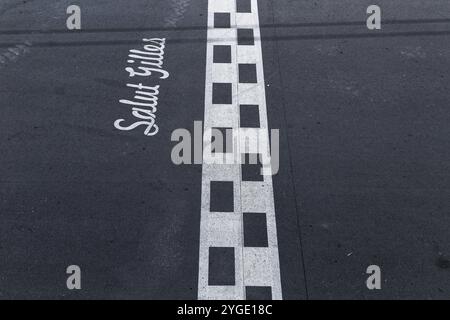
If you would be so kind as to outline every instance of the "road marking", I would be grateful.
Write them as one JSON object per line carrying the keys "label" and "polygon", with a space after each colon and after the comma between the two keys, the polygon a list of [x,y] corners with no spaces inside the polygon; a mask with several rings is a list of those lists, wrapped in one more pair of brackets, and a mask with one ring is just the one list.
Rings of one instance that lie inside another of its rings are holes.
{"label": "road marking", "polygon": [[[201,218],[200,237],[199,274],[198,299],[206,299],[241,300],[246,299],[246,287],[259,288],[270,291],[273,300],[282,299],[273,188],[271,175],[265,175],[263,181],[258,182],[242,180],[241,166],[238,162],[234,164],[224,164],[212,163],[204,160],[202,172]],[[257,0],[251,0],[251,12],[237,12],[236,0],[208,0],[208,18],[205,95],[205,133],[216,127],[232,128],[238,138],[233,144],[233,154],[252,153],[258,146],[252,139],[248,144],[246,137],[256,134],[263,143],[259,141],[259,149],[262,145],[269,150],[269,138],[263,64]],[[223,285],[210,285],[209,265],[214,262],[209,261],[209,247],[234,248],[234,283]],[[267,221],[267,247],[244,247],[244,228],[243,213],[265,213]],[[211,212],[211,181],[233,181],[233,200],[234,210],[230,212]],[[240,129],[240,105],[259,105],[260,128],[250,128]],[[231,103],[213,104],[213,83],[231,84]],[[257,78],[256,83],[239,83],[239,64],[256,64]],[[214,63],[214,45],[231,46],[231,63]],[[250,34],[253,30],[253,38],[238,43],[238,29],[248,29],[240,34]],[[204,146],[212,144],[210,135],[204,135]]]}
{"label": "road marking", "polygon": [[145,136],[155,136],[159,131],[159,127],[156,114],[158,110],[160,88],[159,84],[150,86],[141,82],[143,77],[147,78],[154,77],[158,79],[166,79],[170,76],[169,72],[163,69],[166,39],[164,38],[144,38],[142,45],[139,49],[130,49],[127,62],[128,64],[124,71],[128,72],[129,78],[134,78],[133,83],[127,83],[127,88],[133,88],[134,92],[128,99],[119,99],[120,103],[129,107],[133,120],[119,119],[114,122],[114,127],[119,130],[124,131],[131,131],[140,128]]}

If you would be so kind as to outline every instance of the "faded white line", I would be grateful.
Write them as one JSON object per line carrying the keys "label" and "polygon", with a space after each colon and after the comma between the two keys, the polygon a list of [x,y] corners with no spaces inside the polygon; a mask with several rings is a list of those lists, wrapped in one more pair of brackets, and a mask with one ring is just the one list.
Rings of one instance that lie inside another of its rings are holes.
{"label": "faded white line", "polygon": [[191,0],[171,0],[170,5],[170,6],[172,10],[168,17],[165,18],[164,22],[164,26],[167,27],[176,27],[178,21],[182,19],[187,10],[187,9],[191,2]]}
{"label": "faded white line", "polygon": [[8,63],[12,62],[16,62],[19,58],[20,57],[30,52],[30,47],[32,46],[32,42],[26,41],[25,42],[17,45],[13,47],[6,48],[5,50],[1,51],[0,52],[0,69],[5,66],[9,64]]}
{"label": "faded white line", "polygon": [[[241,164],[212,164],[204,159],[202,177],[199,276],[198,299],[206,299],[241,300],[246,298],[246,287],[271,287],[272,299],[282,299],[273,188],[271,175],[264,175],[264,181],[258,182],[242,181]],[[238,154],[252,151],[258,147],[258,142],[242,143],[257,130],[261,141],[261,130],[264,149],[269,150],[269,140],[263,64],[257,0],[251,0],[251,13],[237,13],[236,0],[208,0],[208,36],[206,64],[205,101],[205,133],[216,127],[232,128],[238,137],[233,146],[233,153]],[[235,285],[217,286],[209,285],[209,247],[233,247],[235,254]],[[265,213],[267,218],[268,247],[244,247],[243,212]],[[234,188],[234,211],[230,213],[210,212],[210,181],[232,181]],[[239,108],[241,104],[259,105],[260,129],[240,129]],[[232,83],[232,103],[228,105],[213,105],[213,82]],[[238,66],[239,62],[256,64],[257,84],[238,84]],[[231,64],[226,65],[213,63],[213,49],[216,44],[231,46]],[[239,46],[237,40],[237,28],[252,28],[254,33],[254,46]],[[214,28],[214,13],[230,13],[231,28]],[[204,135],[204,146],[211,145],[211,135]],[[263,151],[263,155],[269,154]]]}

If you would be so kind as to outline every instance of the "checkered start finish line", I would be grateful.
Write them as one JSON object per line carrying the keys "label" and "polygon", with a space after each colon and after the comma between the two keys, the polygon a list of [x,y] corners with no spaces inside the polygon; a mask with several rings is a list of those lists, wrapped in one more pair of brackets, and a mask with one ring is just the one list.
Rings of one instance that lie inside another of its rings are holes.
{"label": "checkered start finish line", "polygon": [[[201,212],[198,298],[204,300],[282,299],[273,188],[271,175],[263,175],[251,165],[228,162],[215,163],[209,159],[203,162]],[[248,156],[258,153],[269,158],[269,138],[263,64],[257,0],[208,0],[208,23],[205,96],[205,132],[215,129],[223,130],[230,129],[237,133],[237,140],[233,142],[233,150],[225,150],[221,157]],[[204,145],[211,145],[211,136],[205,134]],[[257,136],[259,141],[249,138]]]}

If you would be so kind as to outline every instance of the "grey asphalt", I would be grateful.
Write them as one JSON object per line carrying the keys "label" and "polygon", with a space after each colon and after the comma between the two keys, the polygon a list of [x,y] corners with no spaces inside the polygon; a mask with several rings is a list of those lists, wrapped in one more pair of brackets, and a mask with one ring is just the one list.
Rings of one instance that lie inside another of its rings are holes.
{"label": "grey asphalt", "polygon": [[[201,165],[174,166],[170,160],[172,131],[180,127],[193,131],[194,121],[203,121],[207,0],[127,0],[77,1],[82,10],[82,32],[67,32],[65,10],[72,1],[3,1],[0,5],[0,54],[5,57],[0,67],[0,298],[196,299],[197,290]],[[366,9],[372,1],[259,0],[269,124],[271,128],[280,129],[280,172],[274,178],[274,186],[283,294],[286,299],[389,299],[448,298],[450,293],[450,138],[448,102],[450,98],[450,18],[448,1],[377,0],[383,14],[382,30],[370,31],[365,27]],[[139,48],[143,37],[167,37],[164,65],[171,78],[161,81],[157,122],[161,131],[154,137],[144,137],[141,132],[120,132],[111,125],[130,111],[117,101],[130,95],[125,71],[128,49]],[[77,263],[82,269],[82,291],[66,290],[66,266]],[[365,284],[367,266],[375,264],[382,268],[382,290],[369,291]],[[9,57],[8,50],[23,43],[28,51]]]}

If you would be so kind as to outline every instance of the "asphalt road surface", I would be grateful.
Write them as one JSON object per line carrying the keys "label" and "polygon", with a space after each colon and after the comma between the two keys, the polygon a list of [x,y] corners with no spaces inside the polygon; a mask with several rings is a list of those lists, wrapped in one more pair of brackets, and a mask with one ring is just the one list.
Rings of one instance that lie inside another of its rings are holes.
{"label": "asphalt road surface", "polygon": [[[81,8],[81,30],[66,29],[68,0],[1,0],[0,11],[0,299],[203,299],[226,298],[341,299],[433,299],[450,297],[450,6],[447,0],[377,0],[382,10],[382,30],[367,30],[367,8],[373,0],[257,0],[248,1],[188,0],[79,0],[75,3]],[[255,120],[265,133],[279,128],[279,171],[260,182],[244,182],[246,169],[238,165],[229,169],[199,164],[177,165],[171,160],[173,131],[184,128],[194,133],[194,121],[201,121],[206,127],[236,127]],[[157,112],[152,115],[159,132],[146,137],[142,126],[130,131],[119,131],[113,124],[119,118],[132,124],[131,106],[118,101],[132,98],[135,90],[126,84],[160,85]],[[166,39],[161,69],[171,75],[162,80],[162,72],[154,71],[150,77],[129,76],[130,50],[141,50],[149,38]],[[81,290],[68,290],[66,268],[72,264],[81,268]],[[366,269],[373,264],[381,268],[381,290],[368,290]],[[240,39],[236,29],[252,30],[252,36]],[[213,84],[230,82],[231,101],[226,102],[227,87]],[[216,173],[223,178],[210,183]]]}

